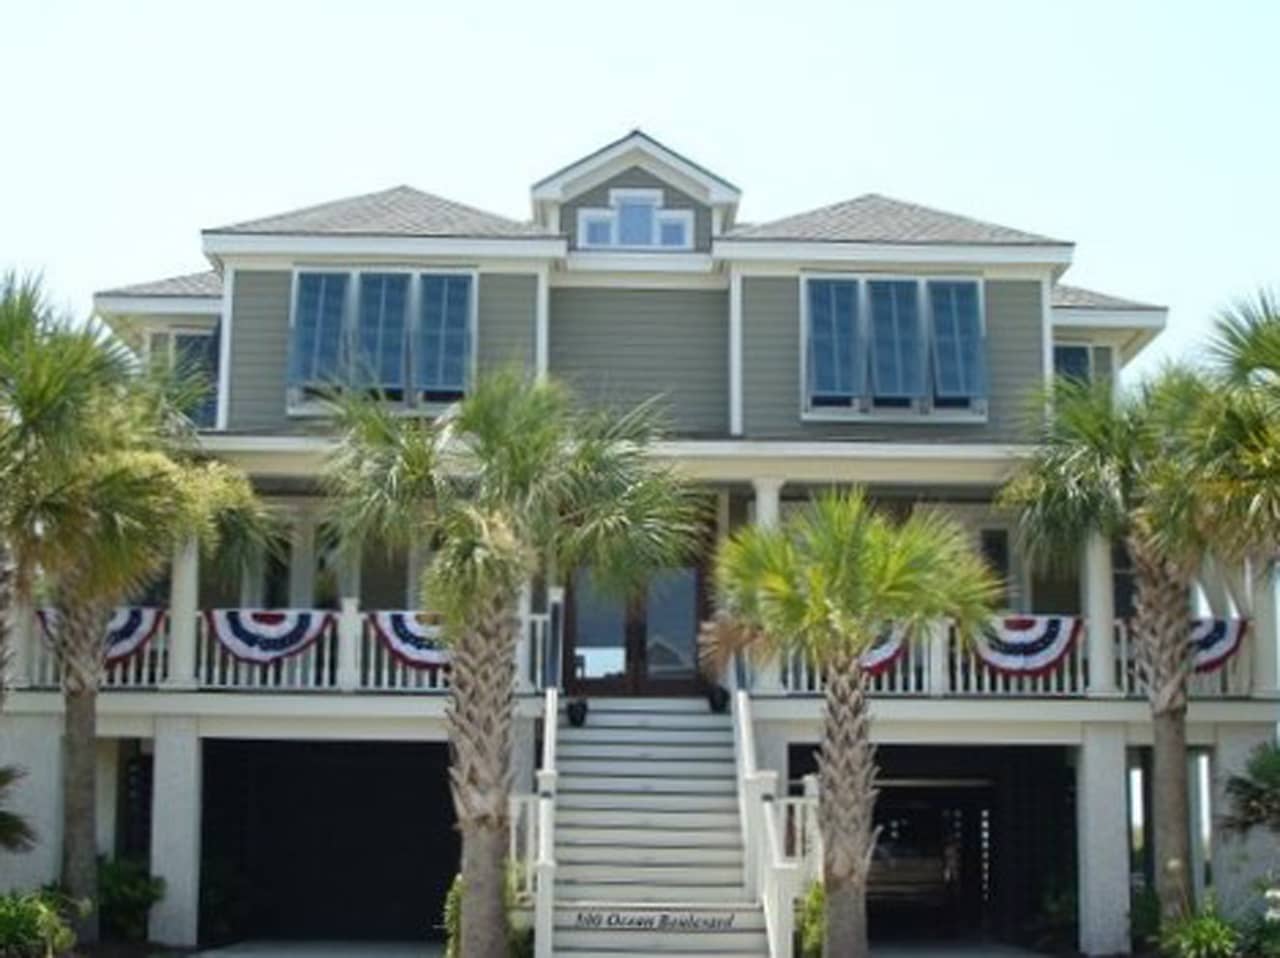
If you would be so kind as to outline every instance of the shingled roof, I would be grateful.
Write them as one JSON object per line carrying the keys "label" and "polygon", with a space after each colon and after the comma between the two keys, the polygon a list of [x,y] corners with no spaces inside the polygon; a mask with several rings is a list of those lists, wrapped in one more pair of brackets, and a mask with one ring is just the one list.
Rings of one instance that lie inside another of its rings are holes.
{"label": "shingled roof", "polygon": [[401,184],[388,190],[341,199],[272,216],[207,230],[206,233],[235,234],[489,237],[515,238],[545,237],[551,234],[537,224],[513,220]]}
{"label": "shingled roof", "polygon": [[769,222],[737,227],[727,235],[727,239],[823,242],[982,245],[1072,245],[1066,242],[874,194],[865,194],[852,199]]}
{"label": "shingled roof", "polygon": [[1059,308],[1134,311],[1164,311],[1166,307],[1126,299],[1066,284],[1056,284],[1051,291],[1051,306]]}
{"label": "shingled roof", "polygon": [[169,297],[216,298],[221,297],[223,290],[222,277],[215,271],[210,270],[201,272],[187,274],[101,291],[96,295],[103,296],[136,297]]}

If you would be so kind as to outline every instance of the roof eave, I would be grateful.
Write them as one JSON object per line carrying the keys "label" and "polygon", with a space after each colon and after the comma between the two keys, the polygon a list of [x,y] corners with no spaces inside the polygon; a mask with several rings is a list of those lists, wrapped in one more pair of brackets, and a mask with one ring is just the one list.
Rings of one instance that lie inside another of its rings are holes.
{"label": "roof eave", "polygon": [[506,258],[556,258],[565,256],[567,243],[564,237],[532,234],[525,236],[427,236],[372,234],[319,234],[245,233],[207,230],[202,233],[203,253],[216,263],[227,256],[279,255],[356,256],[402,255],[413,256],[478,256]]}
{"label": "roof eave", "polygon": [[104,317],[151,315],[219,315],[221,311],[221,296],[161,295],[133,295],[108,292],[94,293],[93,301],[94,311]]}
{"label": "roof eave", "polygon": [[718,259],[742,261],[803,261],[833,263],[846,262],[924,263],[971,264],[1021,264],[1050,266],[1059,274],[1073,261],[1074,243],[1023,244],[898,243],[808,240],[777,240],[720,238],[713,239],[712,255]]}

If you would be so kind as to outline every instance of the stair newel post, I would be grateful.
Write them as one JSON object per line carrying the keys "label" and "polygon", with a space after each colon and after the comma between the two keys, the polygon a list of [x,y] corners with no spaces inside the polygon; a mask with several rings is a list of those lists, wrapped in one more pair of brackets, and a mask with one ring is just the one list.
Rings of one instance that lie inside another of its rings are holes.
{"label": "stair newel post", "polygon": [[804,844],[806,872],[804,877],[807,883],[821,880],[823,871],[824,851],[821,831],[818,824],[819,780],[817,775],[811,773],[803,777],[804,794],[807,801],[804,817]]}
{"label": "stair newel post", "polygon": [[558,783],[556,754],[559,706],[558,690],[551,688],[545,691],[542,768],[536,774],[538,799],[537,806],[538,853],[535,868],[536,881],[535,904],[535,958],[553,958],[554,910],[554,893],[557,869],[554,852],[555,846],[555,807]]}

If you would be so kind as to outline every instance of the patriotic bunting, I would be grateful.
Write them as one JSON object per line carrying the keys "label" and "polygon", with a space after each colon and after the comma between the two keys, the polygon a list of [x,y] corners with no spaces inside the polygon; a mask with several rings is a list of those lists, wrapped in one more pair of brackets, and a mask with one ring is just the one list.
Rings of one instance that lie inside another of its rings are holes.
{"label": "patriotic bunting", "polygon": [[234,658],[263,665],[299,654],[317,640],[331,623],[332,617],[329,613],[310,610],[271,610],[216,609],[205,612],[209,630]]}
{"label": "patriotic bunting", "polygon": [[975,650],[982,662],[992,670],[1003,674],[1032,676],[1044,674],[1054,669],[1072,648],[1080,632],[1081,620],[1072,616],[1017,616],[995,620],[975,638]]}
{"label": "patriotic bunting", "polygon": [[882,673],[893,665],[906,648],[906,632],[902,627],[894,626],[881,634],[874,645],[862,654],[860,662],[863,671],[872,676]]}
{"label": "patriotic bunting", "polygon": [[1198,618],[1191,621],[1190,639],[1194,671],[1198,673],[1212,672],[1222,667],[1238,650],[1248,629],[1249,620],[1242,618],[1225,619],[1207,618]]}
{"label": "patriotic bunting", "polygon": [[[104,640],[104,660],[109,666],[128,658],[141,650],[160,629],[165,617],[165,609],[150,607],[120,607],[114,611],[108,623]],[[39,609],[37,615],[44,633],[51,638],[58,625],[58,612],[56,608]]]}
{"label": "patriotic bunting", "polygon": [[408,666],[423,669],[434,669],[449,666],[449,654],[441,639],[441,626],[427,614],[409,611],[380,611],[372,614],[374,630],[382,643],[397,660]]}

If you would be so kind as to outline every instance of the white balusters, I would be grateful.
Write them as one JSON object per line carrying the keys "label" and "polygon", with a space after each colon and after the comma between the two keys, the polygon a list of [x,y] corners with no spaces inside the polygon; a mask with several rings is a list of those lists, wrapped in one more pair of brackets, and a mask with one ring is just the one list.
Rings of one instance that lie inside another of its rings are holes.
{"label": "white balusters", "polygon": [[202,617],[197,621],[196,650],[197,679],[201,688],[223,690],[298,691],[326,691],[336,689],[338,676],[338,631],[334,622],[330,621],[318,639],[298,654],[270,663],[257,663],[240,660],[231,654],[209,630],[207,621]]}

